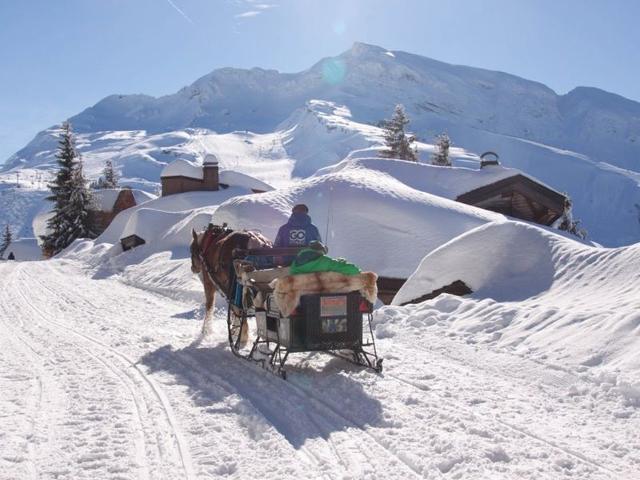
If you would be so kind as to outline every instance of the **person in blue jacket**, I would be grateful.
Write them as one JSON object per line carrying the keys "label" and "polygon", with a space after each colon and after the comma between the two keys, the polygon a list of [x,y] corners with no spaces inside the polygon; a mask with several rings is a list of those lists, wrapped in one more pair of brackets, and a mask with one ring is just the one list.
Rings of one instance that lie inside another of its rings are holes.
{"label": "person in blue jacket", "polygon": [[318,230],[316,226],[312,224],[311,218],[308,214],[309,210],[307,206],[303,204],[298,204],[293,207],[292,214],[286,224],[282,225],[279,230],[275,240],[274,247],[302,247],[307,246],[313,241],[317,241],[321,242],[321,238]]}

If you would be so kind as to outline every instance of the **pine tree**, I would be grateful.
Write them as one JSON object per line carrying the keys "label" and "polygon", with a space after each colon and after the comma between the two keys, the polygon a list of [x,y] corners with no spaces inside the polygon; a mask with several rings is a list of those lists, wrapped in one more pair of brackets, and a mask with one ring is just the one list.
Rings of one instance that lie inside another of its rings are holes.
{"label": "pine tree", "polygon": [[449,150],[451,146],[451,141],[449,137],[446,133],[442,133],[436,137],[435,149],[433,154],[431,158],[431,164],[441,166],[450,166],[452,165],[451,161],[449,157]]}
{"label": "pine tree", "polygon": [[586,230],[579,227],[581,220],[574,220],[572,210],[572,200],[567,196],[567,200],[565,202],[563,214],[561,216],[553,225],[560,230],[570,233],[582,239],[586,239],[588,234]]}
{"label": "pine tree", "polygon": [[74,165],[71,181],[70,195],[65,210],[65,215],[67,219],[67,228],[62,236],[66,237],[62,243],[67,245],[79,238],[96,238],[96,232],[93,223],[93,217],[92,213],[93,199],[90,191],[87,187],[87,183],[83,171],[82,159],[78,157]]}
{"label": "pine tree", "polygon": [[64,249],[74,240],[82,236],[92,236],[92,229],[90,225],[91,216],[86,214],[90,207],[90,194],[86,188],[81,162],[75,149],[71,125],[66,121],[62,126],[62,131],[56,156],[59,167],[56,177],[49,187],[52,193],[47,199],[53,202],[53,215],[47,223],[49,233],[41,237],[43,250],[46,256],[52,256]]}
{"label": "pine tree", "polygon": [[1,238],[0,243],[0,258],[2,258],[5,252],[13,240],[13,238],[12,233],[8,224],[7,224]]}
{"label": "pine tree", "polygon": [[105,163],[105,165],[102,174],[97,183],[97,188],[101,188],[105,189],[110,188],[117,188],[118,186],[119,178],[118,174],[113,165],[113,163],[109,158]]}
{"label": "pine tree", "polygon": [[416,148],[412,145],[415,140],[415,136],[405,134],[405,128],[410,122],[402,105],[397,105],[391,119],[383,122],[384,133],[384,137],[386,148],[379,152],[380,156],[386,158],[395,158],[417,162],[418,158]]}

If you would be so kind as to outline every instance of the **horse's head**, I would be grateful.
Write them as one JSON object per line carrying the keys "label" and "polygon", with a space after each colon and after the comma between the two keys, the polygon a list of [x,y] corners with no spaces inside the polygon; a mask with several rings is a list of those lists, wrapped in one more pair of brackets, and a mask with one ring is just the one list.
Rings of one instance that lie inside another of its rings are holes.
{"label": "horse's head", "polygon": [[200,259],[200,252],[201,254],[200,245],[202,240],[203,234],[199,234],[192,228],[192,235],[193,239],[190,245],[191,261],[191,271],[195,274],[201,273],[202,269],[202,265]]}
{"label": "horse's head", "polygon": [[198,233],[192,229],[192,241],[190,245],[191,261],[191,269],[194,274],[199,274],[205,271],[218,289],[222,290],[225,295],[232,279],[230,275],[233,267],[234,251],[240,249],[266,247],[271,246],[271,242],[257,232],[233,231],[224,224],[222,226],[210,225],[205,231]]}

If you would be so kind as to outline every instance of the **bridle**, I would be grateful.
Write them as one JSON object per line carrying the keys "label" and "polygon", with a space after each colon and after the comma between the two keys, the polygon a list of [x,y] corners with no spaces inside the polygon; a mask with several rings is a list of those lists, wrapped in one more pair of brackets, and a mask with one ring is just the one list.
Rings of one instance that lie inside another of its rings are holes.
{"label": "bridle", "polygon": [[[220,238],[222,235],[231,233],[233,230],[226,228],[226,225],[221,227],[216,227],[216,226],[207,228],[202,239],[202,246],[195,240],[194,245],[197,250],[195,253],[202,266],[206,272],[210,280],[214,285],[218,291],[225,291],[215,277],[219,270],[218,264],[214,267],[210,265],[206,258],[206,254],[214,243],[216,239]],[[192,250],[192,256],[194,253]]]}

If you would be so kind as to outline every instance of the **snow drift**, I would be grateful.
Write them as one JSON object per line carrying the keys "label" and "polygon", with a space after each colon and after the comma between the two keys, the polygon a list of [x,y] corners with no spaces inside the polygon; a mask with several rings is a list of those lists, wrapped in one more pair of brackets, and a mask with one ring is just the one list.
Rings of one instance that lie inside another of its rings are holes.
{"label": "snow drift", "polygon": [[407,315],[421,326],[440,325],[469,342],[486,342],[523,352],[533,358],[544,359],[550,357],[560,365],[604,366],[625,371],[636,380],[640,380],[640,360],[637,354],[637,346],[640,341],[640,297],[637,292],[637,285],[640,280],[640,244],[614,249],[594,247],[532,225],[510,221],[489,223],[465,233],[427,255],[394,299],[393,304],[399,305],[417,298],[455,280],[462,280],[470,286],[474,293],[464,298],[443,295],[430,301],[382,312],[381,323],[391,323],[381,328],[390,331],[395,315]]}
{"label": "snow drift", "polygon": [[460,234],[487,222],[503,219],[502,215],[469,206],[422,191],[401,181],[411,177],[403,174],[411,168],[417,177],[426,167],[401,161],[386,160],[386,171],[367,168],[367,161],[352,162],[304,180],[293,186],[258,195],[233,198],[218,207],[213,218],[216,223],[227,223],[235,229],[258,229],[273,240],[279,226],[286,222],[293,205],[303,203],[308,205],[313,219],[330,250],[330,255],[347,258],[364,269],[376,271],[379,275],[406,278],[425,254]]}

